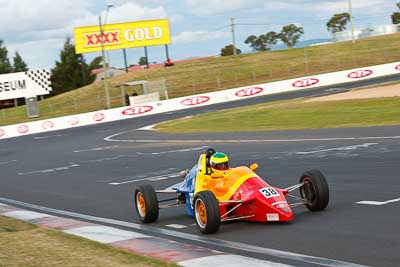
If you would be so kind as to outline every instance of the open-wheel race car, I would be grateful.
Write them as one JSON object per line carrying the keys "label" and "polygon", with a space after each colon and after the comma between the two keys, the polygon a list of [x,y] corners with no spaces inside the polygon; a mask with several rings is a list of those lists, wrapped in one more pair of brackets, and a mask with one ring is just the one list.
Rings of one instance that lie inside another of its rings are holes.
{"label": "open-wheel race car", "polygon": [[[241,220],[261,222],[284,222],[293,220],[292,208],[303,204],[311,211],[321,211],[327,207],[329,200],[329,190],[327,182],[323,174],[318,170],[305,171],[301,176],[298,184],[283,189],[271,186],[254,172],[258,168],[258,164],[253,164],[249,167],[243,166],[228,169],[223,173],[213,173],[210,167],[210,159],[216,150],[208,149],[205,153],[201,154],[198,162],[191,170],[187,170],[182,173],[184,180],[163,190],[156,190],[150,185],[139,185],[135,191],[135,207],[141,222],[146,223],[154,222],[158,219],[159,209],[181,206],[186,206],[187,214],[195,219],[198,229],[205,234],[214,233],[218,231],[222,222],[237,220]],[[175,194],[174,198],[159,200],[157,194]],[[300,196],[291,195],[290,191],[300,190]],[[289,203],[288,198],[294,199],[295,203]]]}

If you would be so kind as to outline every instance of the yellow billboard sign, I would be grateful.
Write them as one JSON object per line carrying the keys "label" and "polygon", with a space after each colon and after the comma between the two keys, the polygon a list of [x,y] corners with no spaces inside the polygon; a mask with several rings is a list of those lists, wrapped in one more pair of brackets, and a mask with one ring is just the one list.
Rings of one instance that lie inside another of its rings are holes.
{"label": "yellow billboard sign", "polygon": [[129,48],[149,46],[162,45],[170,43],[170,36],[169,23],[167,19],[163,19],[161,20],[152,20],[133,22],[114,24],[107,24],[103,26],[103,39],[102,37],[100,27],[99,25],[95,26],[81,27],[74,29],[75,45],[76,54],[95,52],[101,51],[103,45],[105,50],[113,50],[125,48]]}

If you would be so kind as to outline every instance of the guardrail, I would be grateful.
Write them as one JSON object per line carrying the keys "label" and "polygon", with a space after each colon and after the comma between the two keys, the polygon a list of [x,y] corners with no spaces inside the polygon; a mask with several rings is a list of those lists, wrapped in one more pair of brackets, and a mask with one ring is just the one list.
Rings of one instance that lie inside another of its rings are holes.
{"label": "guardrail", "polygon": [[103,110],[75,115],[56,118],[6,126],[0,128],[0,139],[2,139],[46,132],[102,123],[132,118],[150,115],[195,107],[240,100],[248,98],[306,89],[339,84],[381,77],[396,74],[400,74],[400,62],[385,64],[324,74],[268,83],[253,85],[208,93],[182,97],[135,106],[117,108],[108,110]]}

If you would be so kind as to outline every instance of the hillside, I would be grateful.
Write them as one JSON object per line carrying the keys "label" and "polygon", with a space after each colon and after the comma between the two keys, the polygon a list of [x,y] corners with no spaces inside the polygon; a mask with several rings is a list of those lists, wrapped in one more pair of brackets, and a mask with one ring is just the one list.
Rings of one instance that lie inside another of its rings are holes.
{"label": "hillside", "polygon": [[[153,80],[166,79],[169,96],[174,97],[241,86],[261,83],[341,70],[371,65],[400,61],[400,34],[394,34],[360,40],[355,44],[347,42],[277,51],[263,52],[237,56],[209,58],[202,60],[183,62],[168,68],[157,68],[128,73],[110,80],[110,87],[113,108],[122,105],[121,91],[117,86],[125,82],[139,80]],[[46,99],[40,103],[41,119],[96,110],[105,108],[105,101],[103,83],[99,82],[67,93]],[[0,125],[4,125],[26,121],[25,106],[0,111]]]}

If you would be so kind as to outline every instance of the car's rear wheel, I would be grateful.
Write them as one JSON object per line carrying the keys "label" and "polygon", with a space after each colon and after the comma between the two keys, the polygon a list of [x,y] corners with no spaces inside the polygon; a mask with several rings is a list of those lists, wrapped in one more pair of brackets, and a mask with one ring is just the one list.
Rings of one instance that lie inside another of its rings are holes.
{"label": "car's rear wheel", "polygon": [[200,231],[204,234],[209,234],[214,233],[218,231],[221,223],[220,211],[218,202],[214,194],[210,191],[201,191],[195,195],[194,200],[194,208],[195,220],[198,227]]}
{"label": "car's rear wheel", "polygon": [[141,222],[146,223],[151,223],[156,221],[158,217],[159,213],[159,208],[158,203],[157,196],[154,189],[151,185],[141,185],[136,188],[135,193],[135,207],[138,215]]}
{"label": "car's rear wheel", "polygon": [[300,194],[302,198],[306,200],[305,206],[311,211],[320,211],[326,208],[328,204],[329,200],[329,190],[328,185],[326,179],[322,173],[318,170],[312,170],[304,172],[300,179],[300,183],[303,183],[303,185],[300,189]]}

